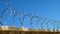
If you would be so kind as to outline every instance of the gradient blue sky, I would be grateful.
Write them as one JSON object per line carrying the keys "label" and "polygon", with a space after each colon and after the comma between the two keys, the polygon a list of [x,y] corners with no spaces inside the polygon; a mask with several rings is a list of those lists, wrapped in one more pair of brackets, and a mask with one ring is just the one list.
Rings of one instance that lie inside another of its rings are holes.
{"label": "gradient blue sky", "polygon": [[[24,12],[33,14],[43,17],[52,19],[56,20],[60,20],[60,0],[7,0],[7,1],[14,10],[19,11],[24,11]],[[0,0],[0,10],[1,8],[0,13],[0,15],[3,8],[4,10],[5,4],[4,6],[3,0]]]}
{"label": "gradient blue sky", "polygon": [[26,12],[38,15],[42,17],[51,18],[51,19],[60,20],[60,0],[9,0],[9,2],[11,6],[11,7],[15,7],[13,9],[22,11],[26,11]]}
{"label": "gradient blue sky", "polygon": [[[25,12],[30,13],[38,15],[42,17],[51,18],[51,19],[60,20],[60,0],[7,0],[7,1],[13,9],[19,11],[17,10],[22,11],[27,11]],[[5,7],[1,5],[2,3],[3,5],[3,0],[0,0],[0,8],[1,7]],[[1,12],[1,11],[0,10],[0,12]]]}

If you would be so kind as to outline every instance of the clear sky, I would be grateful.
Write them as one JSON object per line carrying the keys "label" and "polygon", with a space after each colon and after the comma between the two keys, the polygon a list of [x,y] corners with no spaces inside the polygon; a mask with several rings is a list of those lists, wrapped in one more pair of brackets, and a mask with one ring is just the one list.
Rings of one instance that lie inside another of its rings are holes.
{"label": "clear sky", "polygon": [[[24,11],[24,12],[33,14],[43,17],[52,19],[56,20],[60,20],[60,0],[7,0],[7,1],[14,10],[19,11]],[[0,0],[0,10],[1,8],[0,13],[0,15],[3,8],[4,10],[5,5],[3,4],[3,0]]]}
{"label": "clear sky", "polygon": [[[60,14],[59,16],[60,12],[60,0],[7,0],[11,7],[16,10],[19,11],[17,10],[21,11],[25,11],[29,13],[35,14],[40,16],[53,19],[58,20],[60,20]],[[0,5],[1,7],[5,7],[1,5],[2,3],[3,5],[3,0],[0,0]]]}
{"label": "clear sky", "polygon": [[22,11],[26,11],[26,12],[38,15],[42,17],[51,18],[51,19],[60,20],[60,14],[59,16],[60,12],[60,0],[9,0],[10,5],[15,8],[12,8],[18,10]]}

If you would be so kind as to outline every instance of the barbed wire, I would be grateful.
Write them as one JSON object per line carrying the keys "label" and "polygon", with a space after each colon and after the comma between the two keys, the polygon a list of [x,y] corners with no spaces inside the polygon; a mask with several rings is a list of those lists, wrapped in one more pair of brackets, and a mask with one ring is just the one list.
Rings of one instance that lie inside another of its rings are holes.
{"label": "barbed wire", "polygon": [[[12,19],[12,18],[9,18],[10,17],[13,15],[13,19],[12,22],[12,26],[14,26],[15,21],[17,18],[18,15],[19,17],[20,28],[21,26],[22,28],[24,24],[24,20],[26,19],[24,19],[27,15],[29,17],[30,23],[30,28],[35,28],[32,26],[36,26],[34,25],[32,24],[34,24],[33,21],[34,18],[37,18],[36,22],[37,21],[36,25],[37,27],[37,28],[46,29],[44,28],[46,26],[47,29],[50,29],[50,26],[49,24],[53,25],[51,27],[53,27],[53,30],[57,30],[54,28],[58,28],[59,30],[60,27],[58,27],[60,26],[56,27],[56,23],[59,23],[57,25],[60,23],[60,22],[59,22],[55,20],[44,18],[42,18],[42,17],[31,14],[26,13],[21,11],[17,11],[13,10],[7,2],[8,1],[4,0],[4,4],[8,6],[7,8],[9,9],[4,9],[3,10],[1,16],[0,14],[0,20],[1,20],[1,18],[3,18],[4,14],[8,11],[7,10],[10,10],[8,12],[9,14],[8,18],[7,19],[6,18],[4,23],[6,26],[8,22],[9,23],[8,21],[11,19]],[[1,21],[0,22],[0,25],[3,25],[2,21]],[[27,23],[26,25],[28,26]],[[7,14],[6,13],[6,15],[7,15]],[[47,21],[47,22],[46,23],[46,21]],[[45,23],[45,26],[44,25]]]}

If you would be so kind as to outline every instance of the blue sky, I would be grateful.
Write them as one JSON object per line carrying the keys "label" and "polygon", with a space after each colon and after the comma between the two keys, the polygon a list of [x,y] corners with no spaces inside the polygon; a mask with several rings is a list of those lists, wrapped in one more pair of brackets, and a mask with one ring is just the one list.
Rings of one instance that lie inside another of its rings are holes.
{"label": "blue sky", "polygon": [[15,7],[13,9],[22,11],[26,11],[26,12],[38,15],[44,17],[53,19],[58,20],[60,20],[60,14],[59,16],[60,12],[60,0],[10,0],[9,2],[12,7]]}
{"label": "blue sky", "polygon": [[[7,0],[7,1],[13,9],[14,10],[19,11],[23,11],[24,12],[33,14],[43,17],[56,20],[60,20],[60,0]],[[0,0],[0,10],[1,8],[0,13],[1,15],[2,9],[5,9],[3,8],[7,6],[5,4],[4,6],[3,0]],[[4,19],[4,18],[3,17],[3,19]]]}
{"label": "blue sky", "polygon": [[[7,1],[14,10],[19,11],[27,11],[25,12],[30,13],[38,15],[44,17],[53,19],[58,20],[60,20],[60,14],[59,16],[60,12],[60,0],[7,0]],[[0,0],[0,4],[4,4],[3,3],[3,0]],[[4,6],[0,5],[2,7]]]}

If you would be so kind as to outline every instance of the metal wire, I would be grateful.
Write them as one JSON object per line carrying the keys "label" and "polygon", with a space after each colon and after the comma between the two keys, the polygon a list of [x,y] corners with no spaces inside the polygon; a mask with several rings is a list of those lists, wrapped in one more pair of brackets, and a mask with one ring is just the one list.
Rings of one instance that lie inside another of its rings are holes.
{"label": "metal wire", "polygon": [[43,25],[46,20],[45,18],[41,23],[41,29],[45,29],[43,28],[44,26]]}
{"label": "metal wire", "polygon": [[33,28],[33,27],[32,24],[33,26],[32,19],[33,17],[31,13],[30,16],[30,27]]}
{"label": "metal wire", "polygon": [[20,11],[19,16],[22,16],[22,18],[19,18],[20,22],[20,27],[23,27],[24,18],[24,14],[25,13],[21,12]]}
{"label": "metal wire", "polygon": [[47,28],[49,31],[49,25],[48,25],[51,20],[49,20],[45,23]]}
{"label": "metal wire", "polygon": [[[14,26],[15,21],[17,18],[18,15],[19,17],[18,16],[19,19],[20,27],[23,27],[25,18],[27,15],[29,18],[30,24],[30,28],[34,28],[33,21],[34,18],[37,18],[36,22],[37,21],[36,25],[38,29],[39,28],[41,24],[41,29],[45,29],[44,26],[45,25],[47,29],[51,29],[49,27],[50,25],[49,24],[50,22],[53,28],[54,31],[56,29],[54,28],[58,28],[59,30],[60,26],[59,28],[60,23],[59,25],[60,22],[50,19],[42,18],[42,17],[31,14],[25,13],[27,12],[19,11],[14,11],[7,2],[8,1],[4,0],[5,6],[6,4],[8,9],[4,9],[1,15],[0,14],[0,19],[2,18],[3,18],[3,17],[7,10],[10,10],[8,11],[9,13],[9,17],[5,20],[5,24],[7,24],[9,19],[12,19],[12,18],[8,18],[13,15],[13,16],[12,25]],[[2,21],[0,20],[0,26],[1,25],[3,25]],[[59,26],[56,27],[56,23],[59,23],[57,25]],[[42,21],[41,22],[41,20],[42,20]],[[46,21],[47,21],[47,22],[46,23]],[[28,26],[28,25],[27,24],[27,26]]]}
{"label": "metal wire", "polygon": [[3,25],[1,21],[0,22],[0,26]]}
{"label": "metal wire", "polygon": [[37,24],[36,22],[38,29],[39,27],[39,18],[41,17],[37,16]]}
{"label": "metal wire", "polygon": [[0,16],[0,20],[2,18],[6,11],[4,10],[3,10],[1,15]]}

